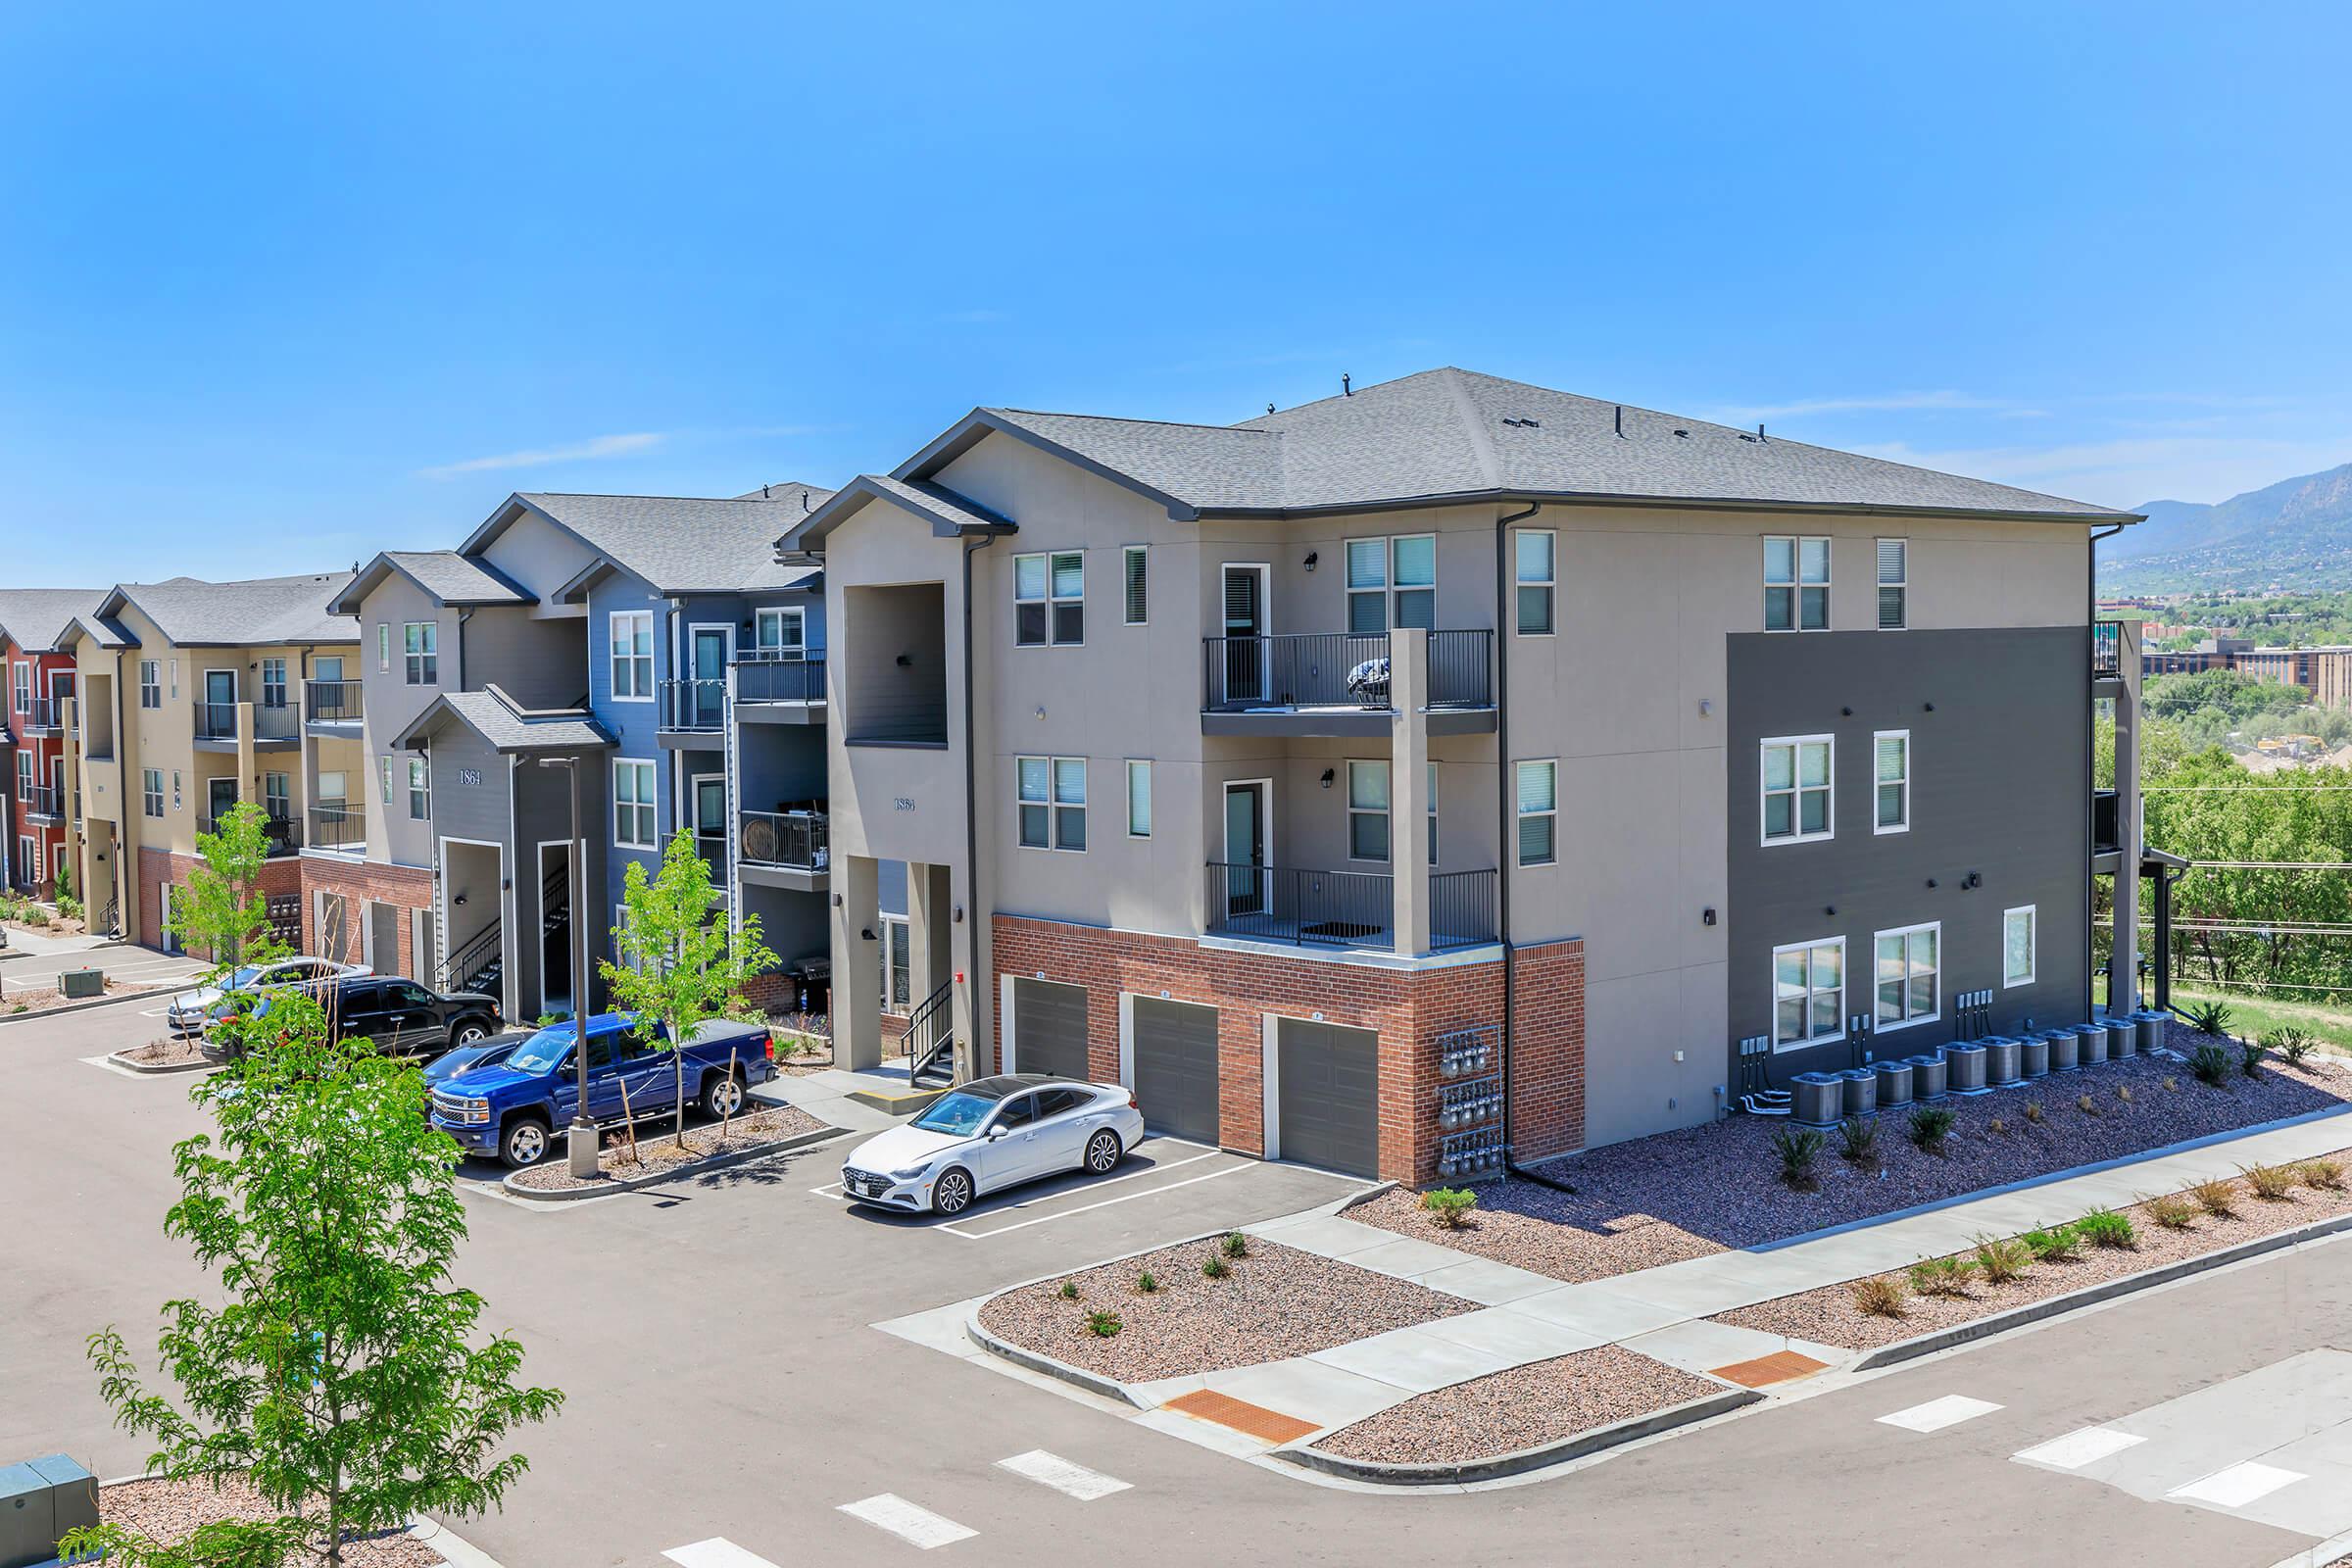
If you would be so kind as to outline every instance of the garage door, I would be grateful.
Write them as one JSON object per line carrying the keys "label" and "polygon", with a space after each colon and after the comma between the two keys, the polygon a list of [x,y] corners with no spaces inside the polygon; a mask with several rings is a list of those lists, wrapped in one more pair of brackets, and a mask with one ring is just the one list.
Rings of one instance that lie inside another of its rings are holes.
{"label": "garage door", "polygon": [[1278,1020],[1277,1053],[1278,1146],[1280,1157],[1354,1174],[1378,1174],[1377,1036],[1370,1031],[1290,1019]]}
{"label": "garage door", "polygon": [[1013,990],[1014,1021],[1014,1067],[1019,1072],[1052,1074],[1084,1080],[1090,1078],[1087,1045],[1087,992],[1081,987],[1031,980],[1015,980]]}
{"label": "garage door", "polygon": [[1149,1126],[1156,1131],[1212,1145],[1219,1141],[1218,1012],[1212,1007],[1138,996],[1132,1002],[1133,1088]]}

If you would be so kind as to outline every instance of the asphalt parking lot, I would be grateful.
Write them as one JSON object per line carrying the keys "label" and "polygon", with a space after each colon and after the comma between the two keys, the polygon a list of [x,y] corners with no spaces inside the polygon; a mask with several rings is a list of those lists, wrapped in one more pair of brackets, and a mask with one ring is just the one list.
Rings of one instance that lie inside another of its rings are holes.
{"label": "asphalt parking lot", "polygon": [[[511,1567],[720,1568],[906,1560],[929,1531],[947,1558],[985,1564],[1225,1553],[1236,1540],[1271,1562],[1883,1564],[1934,1548],[1996,1552],[2005,1564],[2078,1564],[2086,1547],[2136,1562],[2268,1568],[2311,1537],[2017,1460],[2033,1444],[2146,1409],[2338,1341],[2352,1316],[2352,1243],[2285,1255],[1797,1403],[1690,1432],[1553,1482],[1466,1494],[1368,1494],[1314,1486],[1172,1438],[1094,1405],[944,1355],[871,1326],[1025,1279],[1325,1202],[1348,1185],[1330,1175],[1154,1139],[1109,1181],[1046,1183],[985,1200],[952,1223],[850,1207],[831,1191],[850,1138],[611,1200],[539,1207],[473,1193],[459,1278],[489,1300],[486,1323],[522,1339],[529,1378],[566,1391],[564,1412],[518,1442],[532,1465],[501,1513],[459,1528]],[[214,1288],[160,1227],[173,1195],[169,1148],[203,1125],[182,1079],[128,1079],[88,1062],[158,1027],[131,1003],[0,1030],[0,1102],[16,1108],[0,1152],[10,1234],[0,1284],[0,1460],[65,1449],[107,1476],[137,1469],[145,1446],[114,1429],[80,1350],[90,1331],[112,1322],[149,1353],[162,1301]],[[1886,1414],[1957,1395],[1992,1412],[1936,1434],[1890,1430]]]}

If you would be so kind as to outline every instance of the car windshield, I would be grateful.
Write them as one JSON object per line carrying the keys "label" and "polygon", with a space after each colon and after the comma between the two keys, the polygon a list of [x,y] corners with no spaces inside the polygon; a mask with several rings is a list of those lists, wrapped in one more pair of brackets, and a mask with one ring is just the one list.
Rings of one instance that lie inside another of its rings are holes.
{"label": "car windshield", "polygon": [[558,1065],[564,1057],[572,1042],[572,1029],[566,1024],[541,1030],[517,1047],[509,1060],[508,1065],[527,1073],[544,1072]]}
{"label": "car windshield", "polygon": [[239,967],[231,973],[223,983],[221,988],[225,990],[242,989],[252,984],[263,972],[262,966],[248,964]]}
{"label": "car windshield", "polygon": [[943,1098],[910,1125],[922,1130],[966,1136],[977,1132],[1000,1102],[996,1096],[983,1096],[957,1091]]}

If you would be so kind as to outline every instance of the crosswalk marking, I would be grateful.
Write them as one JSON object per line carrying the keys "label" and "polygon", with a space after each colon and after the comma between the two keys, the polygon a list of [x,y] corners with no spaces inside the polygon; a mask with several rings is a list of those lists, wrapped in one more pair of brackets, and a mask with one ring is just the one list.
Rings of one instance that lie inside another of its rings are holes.
{"label": "crosswalk marking", "polygon": [[2144,1442],[2144,1438],[2110,1428],[2093,1426],[2076,1431],[2014,1454],[2012,1459],[2063,1470],[2077,1470]]}
{"label": "crosswalk marking", "polygon": [[683,1568],[778,1568],[775,1564],[723,1538],[711,1539],[665,1550],[662,1554]]}
{"label": "crosswalk marking", "polygon": [[1093,1500],[1130,1488],[1130,1484],[1086,1468],[1045,1450],[1032,1450],[998,1461],[999,1467],[1048,1486],[1081,1501]]}
{"label": "crosswalk marking", "polygon": [[1880,1417],[1878,1422],[1921,1433],[1930,1433],[2002,1409],[1999,1404],[1954,1394]]}
{"label": "crosswalk marking", "polygon": [[2253,1461],[2243,1461],[2165,1494],[2170,1498],[2227,1508],[2239,1508],[2306,1478],[2303,1474]]}
{"label": "crosswalk marking", "polygon": [[975,1531],[912,1503],[893,1494],[885,1494],[838,1506],[838,1510],[898,1536],[920,1548],[929,1549],[973,1537]]}

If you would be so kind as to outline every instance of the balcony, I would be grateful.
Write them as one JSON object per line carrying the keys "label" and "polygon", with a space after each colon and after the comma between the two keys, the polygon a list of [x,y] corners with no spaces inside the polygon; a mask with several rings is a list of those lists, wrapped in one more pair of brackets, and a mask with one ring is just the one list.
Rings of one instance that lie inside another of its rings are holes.
{"label": "balcony", "polygon": [[2091,674],[2094,680],[2120,678],[2122,672],[2123,629],[2119,621],[2097,621],[2092,624]]}
{"label": "balcony", "polygon": [[828,815],[820,809],[779,811],[740,811],[736,836],[740,870],[744,881],[768,886],[820,892],[826,887],[829,862]]}
{"label": "balcony", "polygon": [[328,800],[311,808],[309,814],[310,828],[310,847],[315,850],[357,857],[365,851],[365,808],[363,804]]}
{"label": "balcony", "polygon": [[[269,858],[275,858],[298,854],[302,848],[302,836],[299,823],[292,817],[271,811],[264,819],[264,834]],[[199,817],[196,824],[198,832],[207,835],[218,835],[221,825],[212,817]]]}
{"label": "balcony", "polygon": [[19,711],[19,721],[22,732],[27,736],[57,735],[65,725],[71,706],[71,699],[35,696],[29,699],[25,708]]}
{"label": "balcony", "polygon": [[[1383,632],[1209,637],[1203,639],[1202,733],[1207,734],[1265,734],[1331,737],[1385,736],[1391,731],[1391,635]],[[1431,734],[1490,733],[1495,726],[1492,672],[1493,632],[1479,629],[1426,632],[1425,647],[1428,728]]]}
{"label": "balcony", "polygon": [[[234,751],[239,744],[239,713],[247,705],[235,703],[197,702],[194,706],[194,738],[198,750],[216,752]],[[294,745],[299,740],[296,710],[288,706],[252,705],[254,745],[263,748],[276,748]]]}
{"label": "balcony", "polygon": [[825,660],[822,651],[809,653],[753,650],[742,655],[733,663],[738,721],[746,722],[790,723],[823,723],[825,718],[827,699]]}
{"label": "balcony", "polygon": [[307,727],[314,733],[344,734],[355,732],[362,726],[364,714],[362,683],[358,681],[310,679],[304,682],[304,714]]}
{"label": "balcony", "polygon": [[34,784],[24,792],[24,809],[26,815],[53,821],[64,820],[65,793],[58,786]]}
{"label": "balcony", "polygon": [[670,679],[659,683],[659,743],[667,749],[718,749],[724,730],[726,704],[726,682],[715,679]]}
{"label": "balcony", "polygon": [[722,835],[698,831],[695,841],[698,854],[705,863],[712,883],[723,888],[726,880],[728,840]]}
{"label": "balcony", "polygon": [[[1386,874],[1212,862],[1207,866],[1207,928],[1211,934],[1263,942],[1394,953],[1398,949],[1394,916],[1394,878]],[[1430,874],[1431,953],[1441,953],[1496,941],[1497,873],[1493,868]]]}

